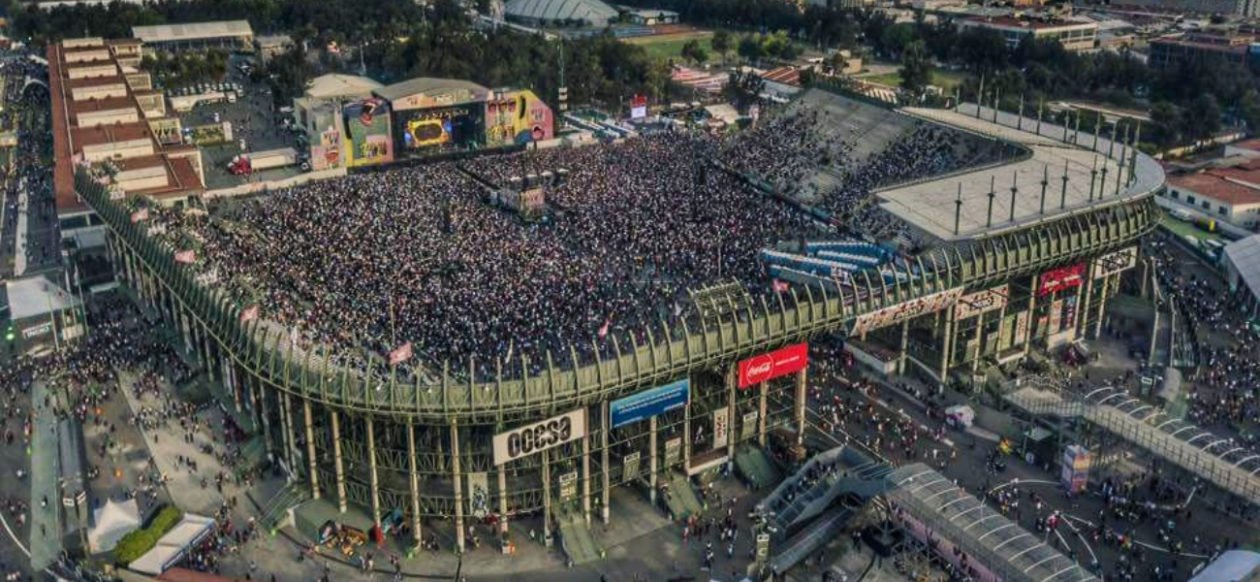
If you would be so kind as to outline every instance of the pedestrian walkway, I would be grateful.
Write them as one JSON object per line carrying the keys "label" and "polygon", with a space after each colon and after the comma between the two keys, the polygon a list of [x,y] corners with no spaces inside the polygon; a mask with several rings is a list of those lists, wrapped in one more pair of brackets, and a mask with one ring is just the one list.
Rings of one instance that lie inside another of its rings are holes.
{"label": "pedestrian walkway", "polygon": [[18,197],[18,204],[17,225],[14,252],[14,276],[23,276],[27,269],[28,259],[27,255],[28,249],[28,222],[29,198],[25,190],[23,181]]}
{"label": "pedestrian walkway", "polygon": [[1024,388],[1007,395],[1005,400],[1030,414],[1039,416],[1048,415],[1071,418],[1079,417],[1247,501],[1252,504],[1260,504],[1260,456],[1246,455],[1234,461],[1226,460],[1225,455],[1242,451],[1240,446],[1218,455],[1211,449],[1227,441],[1194,425],[1168,416],[1122,391],[1106,388],[1096,389],[1086,396],[1065,398],[1058,393],[1032,388]]}
{"label": "pedestrian walkway", "polygon": [[[159,471],[167,480],[166,487],[175,505],[187,512],[211,515],[224,503],[224,496],[215,488],[212,477],[222,469],[214,454],[207,454],[202,448],[205,436],[198,430],[192,443],[186,441],[178,423],[174,421],[171,425],[154,428],[140,427],[140,431]],[[138,398],[131,388],[139,377],[131,371],[119,371],[120,390],[134,415],[147,405],[150,409],[160,408],[160,401],[149,394]],[[197,470],[193,471],[186,465],[180,466],[177,461],[178,456],[196,462]],[[174,388],[166,384],[162,393],[173,394]],[[218,412],[211,407],[211,414]]]}
{"label": "pedestrian walkway", "polygon": [[[58,446],[57,423],[53,411],[44,406],[45,399],[52,397],[46,382],[35,382],[32,388],[32,400],[35,414],[31,444],[30,505],[31,524],[29,546],[31,554],[31,566],[33,571],[42,571],[56,560],[63,549],[59,523],[59,513],[61,505],[55,495],[58,477]],[[40,508],[42,499],[46,499],[53,495],[46,507]]]}
{"label": "pedestrian walkway", "polygon": [[673,518],[677,520],[685,519],[690,516],[702,513],[703,507],[688,477],[680,473],[671,471],[668,482],[668,490],[664,496],[666,505]]}
{"label": "pedestrian walkway", "polygon": [[598,547],[593,537],[582,513],[572,508],[566,508],[562,505],[556,513],[561,537],[562,548],[573,564],[583,564],[595,561],[601,558],[603,553],[602,549]]}

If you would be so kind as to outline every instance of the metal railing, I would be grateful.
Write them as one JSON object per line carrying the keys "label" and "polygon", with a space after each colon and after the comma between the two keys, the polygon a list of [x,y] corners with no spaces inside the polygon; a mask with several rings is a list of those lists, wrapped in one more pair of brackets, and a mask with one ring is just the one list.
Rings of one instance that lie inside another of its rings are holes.
{"label": "metal railing", "polygon": [[[319,345],[300,351],[283,331],[256,320],[243,324],[239,317],[244,307],[201,285],[139,226],[131,222],[129,210],[111,200],[105,188],[80,171],[76,176],[76,190],[108,226],[114,248],[133,257],[139,268],[150,275],[156,288],[217,346],[219,353],[251,376],[252,381],[340,410],[443,423],[453,420],[494,422],[508,414],[585,406],[678,378],[697,368],[718,366],[826,332],[844,331],[857,316],[948,289],[978,287],[1115,250],[1133,243],[1155,226],[1157,213],[1150,198],[1072,216],[1031,229],[991,237],[965,246],[942,247],[916,258],[904,269],[932,275],[873,282],[868,274],[857,277],[851,290],[837,294],[808,289],[760,297],[744,318],[692,328],[685,319],[671,327],[645,328],[642,342],[631,333],[626,346],[617,335],[610,336],[611,355],[595,350],[597,362],[582,363],[574,346],[565,354],[546,353],[544,370],[511,379],[498,372],[492,380],[477,380],[475,360],[432,366],[440,379],[383,385],[350,368],[330,363],[333,349]],[[519,370],[532,370],[529,355],[521,353]]]}

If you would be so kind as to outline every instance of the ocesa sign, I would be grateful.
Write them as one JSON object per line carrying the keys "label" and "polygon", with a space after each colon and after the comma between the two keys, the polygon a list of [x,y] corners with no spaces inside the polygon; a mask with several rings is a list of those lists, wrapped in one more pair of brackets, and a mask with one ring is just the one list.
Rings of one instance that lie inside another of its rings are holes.
{"label": "ocesa sign", "polygon": [[738,365],[739,379],[739,387],[744,388],[804,369],[808,364],[808,343],[799,343],[741,361]]}
{"label": "ocesa sign", "polygon": [[497,434],[493,437],[493,459],[496,466],[574,441],[587,435],[587,418],[586,411],[583,407],[555,417]]}

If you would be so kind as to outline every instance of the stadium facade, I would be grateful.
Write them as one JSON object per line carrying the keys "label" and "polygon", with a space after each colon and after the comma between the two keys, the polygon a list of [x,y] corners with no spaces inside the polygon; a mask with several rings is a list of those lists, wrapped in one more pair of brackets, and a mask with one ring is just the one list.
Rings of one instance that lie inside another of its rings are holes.
{"label": "stadium facade", "polygon": [[[303,496],[331,500],[340,510],[365,509],[378,526],[387,515],[403,515],[419,542],[422,517],[452,518],[459,532],[469,520],[495,515],[504,531],[511,516],[532,513],[608,522],[610,490],[621,485],[641,485],[652,497],[677,475],[692,475],[733,461],[749,446],[803,452],[810,339],[831,333],[851,337],[858,346],[881,340],[901,347],[895,365],[918,367],[938,378],[1039,342],[1061,341],[1097,333],[1120,272],[1136,261],[1135,245],[1158,221],[1151,194],[1164,183],[1157,164],[1132,149],[1121,149],[1125,177],[1109,198],[1074,199],[1027,216],[1012,210],[1008,224],[969,229],[960,203],[950,234],[884,277],[861,276],[842,286],[804,283],[733,310],[700,308],[699,324],[645,330],[623,342],[613,336],[593,364],[581,364],[576,354],[546,353],[543,363],[519,353],[490,380],[476,376],[477,361],[440,363],[411,382],[382,381],[336,364],[327,347],[298,348],[285,330],[256,317],[200,284],[85,172],[77,175],[76,188],[109,228],[108,248],[120,280],[182,336],[188,354],[202,362],[240,424],[257,430],[268,453],[286,468]],[[975,132],[1001,133],[997,112],[977,107],[974,118],[962,110],[949,113],[976,120],[940,119]],[[954,205],[953,184],[936,193]],[[879,195],[887,203],[905,199],[890,191]],[[1037,126],[1038,141],[1054,128]],[[1006,166],[973,172],[1008,172]],[[942,230],[924,222],[920,231]]]}

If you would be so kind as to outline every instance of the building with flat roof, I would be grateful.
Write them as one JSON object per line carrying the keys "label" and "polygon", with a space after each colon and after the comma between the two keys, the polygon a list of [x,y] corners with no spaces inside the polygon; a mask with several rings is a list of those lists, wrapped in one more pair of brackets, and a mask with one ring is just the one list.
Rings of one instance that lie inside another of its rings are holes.
{"label": "building with flat roof", "polygon": [[219,48],[231,50],[253,50],[254,34],[248,20],[234,20],[142,26],[132,27],[132,35],[143,42],[148,48],[160,50],[201,50],[211,48]]}
{"label": "building with flat roof", "polygon": [[556,26],[569,25],[599,28],[604,28],[619,17],[617,10],[599,0],[509,0],[505,6],[505,16],[510,20],[536,26]]}
{"label": "building with flat roof", "polygon": [[202,160],[198,148],[180,143],[180,121],[168,115],[163,93],[153,90],[150,76],[138,68],[143,44],[133,39],[108,41],[98,38],[69,39],[47,48],[54,152],[54,195],[64,238],[76,238],[81,248],[101,237],[88,235],[100,225],[75,191],[75,172],[82,170],[93,174],[121,196],[146,196],[160,203],[175,203],[204,190]]}
{"label": "building with flat roof", "polygon": [[1252,61],[1249,49],[1256,39],[1253,35],[1228,32],[1191,32],[1152,39],[1149,43],[1149,64],[1152,68],[1161,69],[1179,66],[1184,63],[1195,64],[1211,61],[1221,61],[1247,65]]}
{"label": "building with flat roof", "polygon": [[1161,204],[1171,208],[1179,208],[1198,216],[1228,223],[1238,230],[1253,231],[1260,225],[1260,158],[1229,167],[1212,168],[1194,173],[1169,176],[1167,189],[1162,194]]}
{"label": "building with flat roof", "polygon": [[1009,47],[1014,48],[1025,38],[1031,38],[1057,41],[1068,51],[1086,51],[1095,49],[1099,25],[1095,22],[1080,22],[1061,20],[1045,20],[1023,19],[1007,16],[977,17],[964,19],[959,22],[960,29],[976,28],[992,30],[1001,34]]}

